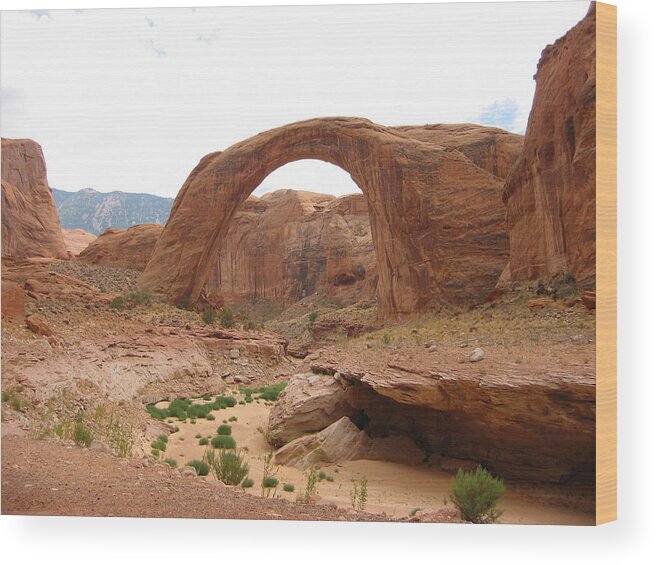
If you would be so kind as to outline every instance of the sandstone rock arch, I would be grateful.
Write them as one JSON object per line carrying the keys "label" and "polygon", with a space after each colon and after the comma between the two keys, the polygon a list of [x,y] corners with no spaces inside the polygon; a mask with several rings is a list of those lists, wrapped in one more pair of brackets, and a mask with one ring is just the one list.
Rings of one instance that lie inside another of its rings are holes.
{"label": "sandstone rock arch", "polygon": [[[206,155],[191,173],[176,199],[169,220],[139,281],[141,287],[165,294],[174,302],[199,303],[204,285],[236,209],[271,172],[288,163],[303,159],[318,159],[334,164],[348,172],[367,198],[379,274],[377,289],[380,315],[384,317],[428,310],[446,302],[465,303],[482,299],[491,290],[508,259],[508,244],[501,198],[503,180],[494,174],[501,160],[513,162],[520,150],[522,138],[496,129],[470,125],[393,128],[383,127],[363,118],[319,118],[295,123],[258,134],[223,151]],[[472,155],[481,155],[480,167],[468,154],[466,148],[479,147]],[[494,151],[479,151],[481,144]]]}

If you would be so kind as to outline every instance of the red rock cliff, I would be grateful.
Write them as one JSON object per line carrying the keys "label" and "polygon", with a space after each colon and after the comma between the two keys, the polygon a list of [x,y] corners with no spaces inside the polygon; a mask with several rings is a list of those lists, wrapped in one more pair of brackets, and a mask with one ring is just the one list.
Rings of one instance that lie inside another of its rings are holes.
{"label": "red rock cliff", "polygon": [[596,83],[595,64],[595,9],[593,3],[586,17],[554,44],[546,47],[539,62],[536,77],[536,90],[525,138],[523,152],[506,183],[504,191],[504,201],[507,205],[507,222],[510,234],[510,273],[513,280],[523,280],[569,272],[573,274],[583,288],[593,288],[595,284],[595,151],[596,139],[595,116]]}
{"label": "red rock cliff", "polygon": [[68,255],[60,227],[60,223],[53,196],[47,180],[45,160],[40,145],[30,139],[2,139],[2,219],[1,223],[2,237],[2,257],[47,257],[67,259]]}

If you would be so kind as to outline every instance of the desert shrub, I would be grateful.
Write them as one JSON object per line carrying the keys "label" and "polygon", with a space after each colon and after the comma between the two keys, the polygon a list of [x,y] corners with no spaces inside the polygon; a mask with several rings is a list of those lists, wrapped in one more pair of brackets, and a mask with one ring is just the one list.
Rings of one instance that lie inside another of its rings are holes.
{"label": "desert shrub", "polygon": [[367,487],[368,481],[366,477],[362,477],[359,482],[354,480],[352,482],[353,485],[351,491],[351,504],[354,509],[365,510],[368,497],[368,491]]}
{"label": "desert shrub", "polygon": [[163,421],[168,417],[168,409],[163,409],[157,408],[154,404],[150,404],[146,406],[147,412],[155,419]]}
{"label": "desert shrub", "polygon": [[295,488],[294,484],[286,483],[283,486],[283,491],[291,493],[292,492],[294,492]]}
{"label": "desert shrub", "polygon": [[165,442],[163,443],[168,443],[169,438],[168,437],[166,434],[160,434],[157,439],[160,441]]}
{"label": "desert shrub", "polygon": [[228,436],[232,435],[232,430],[231,426],[226,424],[221,424],[217,429],[217,434],[220,436]]}
{"label": "desert shrub", "polygon": [[553,296],[557,299],[563,299],[571,297],[578,293],[575,277],[570,273],[565,273],[554,278],[551,283],[551,287],[553,288]]}
{"label": "desert shrub", "polygon": [[152,302],[152,295],[147,291],[132,291],[116,297],[110,302],[110,308],[117,310],[121,310],[131,308],[138,306],[149,306]]}
{"label": "desert shrub", "polygon": [[21,410],[25,407],[26,403],[19,393],[23,391],[23,386],[18,386],[2,392],[2,402],[8,402],[11,407],[12,408],[17,411]]}
{"label": "desert shrub", "polygon": [[264,477],[262,481],[262,487],[265,489],[271,489],[275,488],[279,484],[279,480],[275,477]]}
{"label": "desert shrub", "polygon": [[241,391],[245,396],[246,402],[252,402],[252,394],[259,394],[258,399],[260,399],[273,402],[277,400],[279,395],[286,386],[287,382],[282,382],[253,389],[249,388],[242,389]]}
{"label": "desert shrub", "polygon": [[177,461],[171,458],[168,458],[163,461],[163,462],[167,464],[172,468],[176,468],[177,466]]}
{"label": "desert shrub", "polygon": [[204,456],[212,468],[217,479],[227,485],[242,485],[245,489],[253,485],[252,480],[250,485],[246,486],[247,477],[249,468],[241,451],[229,450],[221,450],[216,454],[210,450]]}
{"label": "desert shrub", "polygon": [[111,300],[109,305],[111,309],[118,310],[122,310],[125,306],[125,300],[123,296],[117,296]]}
{"label": "desert shrub", "polygon": [[251,320],[247,320],[244,325],[244,329],[248,331],[256,330],[257,328],[257,324]]}
{"label": "desert shrub", "polygon": [[204,311],[202,315],[202,320],[205,324],[210,325],[214,324],[216,320],[217,316],[215,309],[212,307],[210,307]]}
{"label": "desert shrub", "polygon": [[462,514],[465,520],[475,523],[495,523],[504,512],[496,507],[505,491],[504,485],[502,480],[494,477],[486,470],[480,466],[474,471],[467,471],[459,470],[453,480],[450,488],[449,497]]}
{"label": "desert shrub", "polygon": [[318,477],[319,481],[322,481],[326,479],[327,477],[326,473],[324,471],[320,471],[322,472],[319,472]]}
{"label": "desert shrub", "polygon": [[313,495],[317,494],[318,490],[318,476],[315,468],[311,468],[305,476],[306,481],[303,493],[298,497],[299,501],[307,504],[311,502]]}
{"label": "desert shrub", "polygon": [[236,399],[231,396],[217,396],[212,404],[208,405],[212,407],[212,409],[217,410],[234,407],[237,403]]}
{"label": "desert shrub", "polygon": [[199,433],[198,432],[195,436],[196,439],[199,439],[203,436]]}
{"label": "desert shrub", "polygon": [[228,307],[224,307],[219,315],[219,320],[221,325],[225,328],[232,328],[234,325],[234,316],[232,311]]}
{"label": "desert shrub", "polygon": [[206,416],[206,419],[210,421],[213,421],[217,418],[212,414],[211,413]]}
{"label": "desert shrub", "polygon": [[202,446],[210,444],[209,443],[209,439],[205,437],[201,437],[203,438],[200,438],[198,443]]}
{"label": "desert shrub", "polygon": [[335,479],[334,478],[332,475],[327,475],[325,480],[329,482],[334,482]]}
{"label": "desert shrub", "polygon": [[233,416],[228,419],[229,422],[235,422],[239,419],[235,416]]}
{"label": "desert shrub", "polygon": [[73,429],[73,433],[72,438],[76,445],[84,446],[88,447],[92,442],[94,438],[94,434],[92,430],[83,422],[76,422],[76,423]]}
{"label": "desert shrub", "polygon": [[222,435],[218,435],[213,437],[211,441],[211,445],[215,448],[223,450],[230,449],[236,449],[236,441],[230,436]]}
{"label": "desert shrub", "polygon": [[201,397],[203,400],[208,401],[212,400],[212,395],[208,393],[206,393]]}
{"label": "desert shrub", "polygon": [[386,333],[383,334],[382,339],[383,344],[388,345],[391,343],[391,338],[390,334],[386,332]]}
{"label": "desert shrub", "polygon": [[420,507],[416,507],[410,511],[409,516],[416,516],[417,513],[423,509]]}
{"label": "desert shrub", "polygon": [[163,452],[166,451],[167,445],[167,443],[162,441],[158,439],[158,440],[153,441],[151,444],[151,448],[158,450]]}
{"label": "desert shrub", "polygon": [[241,487],[245,489],[254,487],[254,483],[253,479],[247,477],[247,478],[242,481],[241,486]]}
{"label": "desert shrub", "polygon": [[314,324],[317,320],[319,316],[319,315],[318,311],[313,311],[309,313],[308,318],[310,324]]}
{"label": "desert shrub", "polygon": [[202,476],[207,476],[210,470],[210,466],[207,462],[199,460],[194,460],[187,462],[187,465],[192,467],[196,469],[197,475]]}
{"label": "desert shrub", "polygon": [[213,409],[213,404],[211,403],[209,404],[192,404],[186,408],[186,412],[188,417],[194,419],[202,418],[206,418],[210,414]]}
{"label": "desert shrub", "polygon": [[278,468],[274,466],[274,453],[270,452],[265,455],[264,458],[263,476],[261,484],[262,489],[261,496],[270,496],[272,489],[276,489],[279,483],[278,479],[276,476]]}

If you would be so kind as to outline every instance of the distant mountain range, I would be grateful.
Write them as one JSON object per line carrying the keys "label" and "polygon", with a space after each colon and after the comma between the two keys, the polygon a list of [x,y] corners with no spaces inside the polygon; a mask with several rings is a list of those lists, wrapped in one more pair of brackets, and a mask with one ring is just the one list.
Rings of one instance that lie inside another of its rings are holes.
{"label": "distant mountain range", "polygon": [[70,192],[57,189],[52,189],[62,228],[71,229],[79,228],[98,235],[102,233],[109,227],[120,228],[126,228],[136,224],[151,223],[165,224],[170,213],[173,202],[173,198],[166,198],[148,194],[140,194],[115,191],[108,193],[101,193],[89,187],[76,192]]}

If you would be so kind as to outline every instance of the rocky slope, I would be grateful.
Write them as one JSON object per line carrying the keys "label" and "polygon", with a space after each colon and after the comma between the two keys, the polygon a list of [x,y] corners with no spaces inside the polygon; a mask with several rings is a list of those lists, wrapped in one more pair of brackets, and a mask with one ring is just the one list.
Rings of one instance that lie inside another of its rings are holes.
{"label": "rocky slope", "polygon": [[315,118],[259,134],[224,151],[207,155],[191,173],[177,197],[168,223],[140,280],[141,287],[167,294],[173,302],[186,301],[192,305],[202,300],[203,290],[237,209],[268,174],[287,163],[304,158],[322,159],[348,171],[367,199],[373,239],[378,265],[377,295],[380,314],[382,318],[441,308],[444,303],[469,304],[482,301],[493,288],[508,259],[508,243],[501,201],[502,179],[479,166],[463,152],[418,137],[416,132],[383,127],[363,118]]}
{"label": "rocky slope", "polygon": [[97,235],[102,233],[109,228],[127,228],[136,224],[155,223],[164,224],[167,220],[174,199],[147,194],[128,193],[117,191],[102,193],[91,188],[87,188],[76,192],[71,192],[53,189],[56,204],[61,220],[62,227],[68,229],[82,229]]}
{"label": "rocky slope", "polygon": [[60,227],[59,219],[51,190],[48,184],[45,161],[40,144],[28,139],[6,139],[2,138],[2,257],[39,257],[67,259],[68,255]]}
{"label": "rocky slope", "polygon": [[76,256],[80,254],[85,248],[97,238],[97,236],[81,229],[62,229],[65,244],[67,249],[71,255]]}
{"label": "rocky slope", "polygon": [[587,16],[563,37],[543,50],[536,76],[536,90],[521,156],[506,183],[503,198],[507,205],[507,221],[510,234],[510,275],[515,281],[568,272],[573,274],[583,288],[595,287],[595,151],[596,137],[595,114],[596,91],[595,68],[595,6],[593,2]]}
{"label": "rocky slope", "polygon": [[88,263],[110,267],[114,267],[138,270],[143,270],[149,260],[155,245],[164,227],[159,224],[141,224],[125,229],[109,228],[79,254],[79,260]]}
{"label": "rocky slope", "polygon": [[231,224],[217,261],[206,286],[207,295],[217,295],[218,302],[241,302],[253,299],[262,299],[281,304],[288,304],[319,291],[348,300],[368,298],[374,296],[377,277],[376,264],[370,227],[367,202],[363,195],[352,195],[336,198],[330,195],[290,190],[280,190],[266,195],[261,198],[251,197],[239,208]]}

